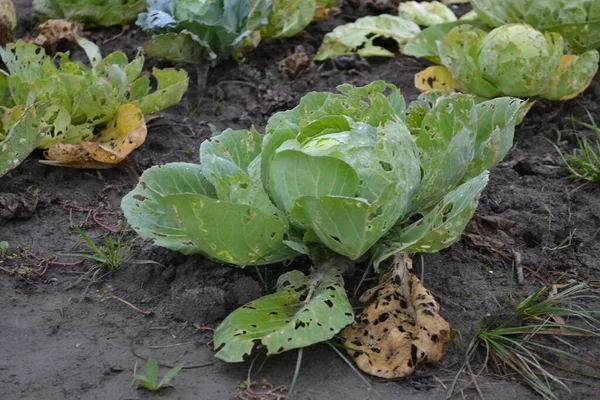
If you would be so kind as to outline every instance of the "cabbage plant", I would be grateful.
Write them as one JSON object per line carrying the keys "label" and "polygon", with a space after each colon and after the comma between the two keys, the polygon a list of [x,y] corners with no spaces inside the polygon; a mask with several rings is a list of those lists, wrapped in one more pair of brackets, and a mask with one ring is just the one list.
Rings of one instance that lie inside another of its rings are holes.
{"label": "cabbage plant", "polygon": [[594,0],[471,0],[472,5],[477,14],[479,19],[493,27],[497,27],[512,23],[526,23],[541,31],[548,32],[556,32],[562,36],[573,52],[580,53],[592,49],[600,49],[600,2]]}
{"label": "cabbage plant", "polygon": [[144,30],[154,33],[153,39],[143,44],[146,54],[165,58],[175,62],[183,62],[200,63],[204,61],[213,61],[220,57],[227,57],[241,48],[254,47],[263,39],[289,37],[301,32],[313,19],[317,6],[328,8],[335,6],[339,0],[161,0],[148,0],[148,11],[140,14],[136,23]]}
{"label": "cabbage plant", "polygon": [[462,87],[472,93],[487,98],[502,96],[537,97],[552,100],[566,100],[574,97],[584,90],[590,83],[597,71],[599,56],[597,50],[590,50],[578,56],[564,54],[564,39],[558,33],[542,33],[525,24],[512,24],[501,26],[488,33],[468,24],[463,24],[452,29],[436,43],[441,64],[447,68]]}
{"label": "cabbage plant", "polygon": [[122,200],[122,208],[130,226],[142,237],[158,245],[187,254],[202,254],[214,260],[240,266],[271,264],[305,255],[313,261],[312,272],[307,276],[296,270],[280,276],[277,291],[235,310],[217,329],[214,338],[218,357],[229,362],[239,362],[257,346],[263,346],[272,354],[330,339],[353,320],[353,313],[343,286],[343,272],[354,262],[370,259],[376,268],[393,255],[404,252],[435,252],[449,246],[458,239],[476,207],[479,195],[487,183],[489,170],[504,157],[512,145],[515,121],[522,103],[519,99],[503,97],[476,104],[471,95],[457,94],[436,98],[424,97],[407,108],[397,88],[380,80],[363,87],[338,86],[339,93],[311,93],[303,97],[295,109],[274,114],[268,121],[264,135],[254,130],[226,130],[201,144],[199,164],[178,162],[150,168],[141,176],[140,183]]}
{"label": "cabbage plant", "polygon": [[135,21],[138,14],[146,9],[146,2],[143,0],[33,0],[33,6],[34,10],[45,18],[60,19],[65,19],[84,23],[86,27],[102,26],[125,25]]}
{"label": "cabbage plant", "polygon": [[46,55],[43,48],[24,42],[7,45],[5,49],[0,48],[0,57],[8,71],[0,70],[0,115],[4,115],[0,129],[0,176],[18,165],[36,148],[47,149],[56,144],[78,144],[91,139],[112,120],[120,106],[130,103],[144,115],[151,114],[178,103],[188,87],[188,76],[184,70],[168,69],[154,70],[153,75],[157,85],[156,90],[152,92],[149,76],[141,75],[145,58],[139,54],[130,62],[123,52],[114,52],[102,58],[98,46],[80,37],[77,41],[87,54],[91,66],[70,60],[69,54],[60,53],[54,58]]}

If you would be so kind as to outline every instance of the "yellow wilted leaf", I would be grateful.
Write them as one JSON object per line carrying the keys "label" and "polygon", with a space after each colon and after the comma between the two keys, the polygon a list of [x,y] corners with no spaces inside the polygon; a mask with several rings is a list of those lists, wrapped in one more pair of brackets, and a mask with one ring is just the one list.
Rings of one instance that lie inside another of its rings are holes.
{"label": "yellow wilted leaf", "polygon": [[[560,61],[560,70],[566,69],[567,65],[569,62],[578,58],[578,55],[568,54],[567,55],[563,55]],[[574,98],[585,91],[589,86],[591,83],[591,78],[590,80],[585,87],[574,93],[560,98],[560,100],[564,101],[569,100]],[[597,66],[595,70],[591,77],[595,76],[597,71],[598,71],[598,67]]]}
{"label": "yellow wilted leaf", "polygon": [[461,90],[459,83],[453,78],[450,72],[446,67],[439,65],[429,67],[415,75],[415,87],[421,91],[422,93],[440,89],[447,93],[450,93]]}
{"label": "yellow wilted leaf", "polygon": [[81,168],[82,164],[92,168],[100,168],[104,165],[108,166],[118,164],[145,141],[147,130],[142,112],[134,104],[126,104],[119,107],[113,117],[108,123],[106,128],[95,137],[93,141],[83,141],[79,145],[61,144],[56,144],[49,148],[45,153],[46,158],[52,161],[42,161],[43,164]]}
{"label": "yellow wilted leaf", "polygon": [[372,375],[384,378],[396,378],[411,375],[419,363],[431,363],[439,361],[443,354],[443,346],[450,338],[450,326],[438,313],[439,307],[430,292],[422,286],[418,278],[408,272],[413,263],[407,255],[397,256],[394,269],[383,277],[382,283],[377,287],[366,292],[360,297],[360,302],[366,302],[377,293],[377,298],[358,316],[353,324],[340,332],[342,342],[361,370]]}

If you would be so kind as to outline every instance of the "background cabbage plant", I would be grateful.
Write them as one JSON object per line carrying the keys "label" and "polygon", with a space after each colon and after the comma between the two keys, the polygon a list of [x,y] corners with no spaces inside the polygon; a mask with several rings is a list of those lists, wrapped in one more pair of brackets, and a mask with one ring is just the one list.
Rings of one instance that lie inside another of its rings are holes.
{"label": "background cabbage plant", "polygon": [[565,42],[559,34],[551,32],[543,33],[525,24],[513,24],[505,25],[488,32],[468,22],[461,21],[431,27],[423,31],[408,42],[403,51],[409,55],[424,56],[443,65],[432,69],[438,72],[435,80],[443,81],[447,69],[456,82],[451,85],[485,98],[501,96],[536,97],[552,100],[567,100],[576,96],[588,87],[598,69],[599,51],[591,50],[579,55],[565,54]]}
{"label": "background cabbage plant", "polygon": [[476,207],[478,197],[488,181],[488,170],[504,157],[512,145],[515,121],[523,102],[512,98],[498,98],[477,104],[470,95],[458,94],[437,98],[425,96],[408,108],[397,88],[379,80],[364,87],[338,86],[339,93],[311,93],[303,97],[296,108],[275,114],[269,119],[264,136],[255,130],[228,130],[202,143],[200,150],[200,164],[176,163],[153,167],[144,172],[137,187],[123,199],[122,208],[129,223],[140,236],[162,246],[188,254],[200,253],[216,260],[240,266],[270,264],[305,254],[316,263],[309,277],[295,270],[279,278],[278,291],[239,309],[229,316],[215,332],[216,356],[228,361],[241,361],[259,341],[271,354],[329,339],[352,320],[353,313],[343,289],[342,273],[351,261],[371,257],[376,266],[392,255],[401,252],[432,252],[447,247],[457,240]]}
{"label": "background cabbage plant", "polygon": [[70,60],[69,54],[60,53],[54,58],[46,55],[43,48],[24,42],[9,44],[4,49],[0,48],[0,56],[8,71],[0,70],[0,115],[4,116],[0,125],[0,176],[18,165],[36,148],[47,149],[56,144],[76,144],[89,140],[114,117],[119,107],[125,104],[132,104],[144,115],[151,114],[178,103],[188,87],[188,75],[184,70],[168,69],[153,69],[153,76],[156,81],[156,90],[152,91],[149,77],[141,75],[145,58],[139,54],[130,62],[123,52],[114,52],[102,58],[98,47],[90,41],[80,38],[78,42],[85,51],[90,62],[90,66]]}
{"label": "background cabbage plant", "polygon": [[339,0],[153,0],[148,0],[148,11],[140,14],[136,23],[144,30],[154,33],[155,37],[144,45],[146,54],[165,58],[175,62],[184,62],[199,63],[207,60],[212,61],[220,57],[226,57],[241,48],[256,47],[261,40],[272,38],[279,38],[292,36],[302,31],[313,19],[317,6],[328,8],[335,6]]}
{"label": "background cabbage plant", "polygon": [[33,0],[33,6],[34,10],[45,18],[60,19],[65,19],[84,23],[86,27],[103,26],[124,25],[129,24],[135,21],[139,13],[146,9],[146,2],[143,0]]}
{"label": "background cabbage plant", "polygon": [[574,53],[581,53],[591,49],[600,49],[600,2],[595,0],[471,0],[471,3],[479,18],[493,28],[512,23],[526,23],[541,31],[559,33]]}

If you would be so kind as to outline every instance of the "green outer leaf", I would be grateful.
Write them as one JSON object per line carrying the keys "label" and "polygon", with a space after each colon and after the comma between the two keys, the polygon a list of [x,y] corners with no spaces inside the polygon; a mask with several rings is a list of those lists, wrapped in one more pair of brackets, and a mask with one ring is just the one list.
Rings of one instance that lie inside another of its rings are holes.
{"label": "green outer leaf", "polygon": [[394,57],[393,53],[381,47],[374,45],[374,40],[381,38],[390,38],[395,40],[401,48],[406,42],[417,34],[420,30],[419,26],[413,22],[399,17],[384,14],[384,15],[364,17],[358,19],[353,23],[339,26],[325,36],[324,41],[313,60],[321,61],[338,56],[358,54],[364,57],[375,56]]}
{"label": "green outer leaf", "polygon": [[237,203],[246,205],[250,205],[269,215],[276,215],[287,227],[287,219],[279,209],[273,205],[271,200],[265,191],[261,182],[252,181],[251,177],[233,163],[223,158],[210,155],[204,155],[201,167],[203,174],[207,179],[215,188],[217,194],[216,199],[232,203]]}
{"label": "green outer leaf", "polygon": [[253,206],[231,203],[214,199],[198,194],[175,194],[159,199],[160,203],[171,212],[177,219],[179,225],[183,227],[193,242],[209,257],[228,263],[239,265],[260,265],[273,263],[294,257],[298,254],[282,242],[288,229],[287,224],[274,215],[268,214]]}
{"label": "green outer leaf", "polygon": [[184,69],[178,70],[171,68],[161,70],[154,68],[152,74],[155,78],[157,82],[157,90],[146,96],[132,102],[135,105],[146,115],[152,114],[179,103],[183,95],[187,90],[189,82],[188,74]]}
{"label": "green outer leaf", "polygon": [[[10,95],[9,90],[9,84],[7,76],[4,74],[2,70],[0,70],[0,107],[5,107],[8,105],[9,98],[7,97]],[[0,108],[0,113],[2,113],[2,109]]]}
{"label": "green outer leaf", "polygon": [[200,63],[205,59],[206,53],[205,47],[201,44],[195,35],[188,31],[183,30],[179,33],[168,33],[155,36],[143,45],[144,51],[148,56],[164,58],[174,63]]}
{"label": "green outer leaf", "polygon": [[357,259],[367,252],[381,237],[385,235],[402,214],[409,199],[403,199],[397,194],[402,192],[402,183],[391,184],[384,189],[378,200],[371,204],[362,199],[354,198],[329,196],[313,197],[304,196],[297,200],[291,214],[293,218],[310,229],[311,234],[316,235],[322,243],[332,250],[353,260]]}
{"label": "green outer leaf", "polygon": [[347,131],[351,129],[350,123],[347,117],[340,115],[329,115],[315,120],[308,124],[301,131],[298,140],[301,143],[310,138],[320,135]]}
{"label": "green outer leaf", "polygon": [[477,207],[479,197],[488,182],[489,171],[484,171],[479,175],[464,183],[454,190],[447,193],[437,205],[420,219],[408,226],[390,233],[375,249],[372,261],[376,270],[381,262],[395,254],[402,252],[409,253],[419,252],[424,253],[433,253],[448,247],[460,238],[464,229],[474,213]]}
{"label": "green outer leaf", "polygon": [[576,59],[569,62],[566,67],[559,68],[559,73],[547,87],[545,91],[538,96],[549,100],[560,100],[564,97],[580,92],[586,88],[594,77],[598,67],[599,55],[597,50],[590,50],[579,56]]}
{"label": "green outer leaf", "polygon": [[66,19],[74,21],[83,22],[86,27],[102,26],[125,25],[135,21],[139,13],[146,9],[146,0],[103,0],[99,1],[87,0],[33,0],[33,9],[47,18],[60,19]]}
{"label": "green outer leaf", "polygon": [[483,23],[472,21],[456,21],[453,22],[438,24],[431,26],[416,34],[413,38],[409,39],[402,49],[403,54],[415,57],[425,58],[435,63],[440,64],[440,59],[438,53],[438,49],[437,42],[443,40],[445,35],[449,33],[454,27],[464,25],[470,25],[485,31],[489,31],[489,27]]}
{"label": "green outer leaf", "polygon": [[146,376],[136,374],[132,377],[137,381],[138,387],[140,386],[145,388],[151,391],[153,391],[157,390],[157,388],[155,382],[150,381]]}
{"label": "green outer leaf", "polygon": [[166,373],[158,384],[158,388],[161,388],[169,385],[170,382],[175,376],[183,367],[183,366],[184,365],[180,364],[171,369]]}
{"label": "green outer leaf", "polygon": [[[12,169],[20,165],[34,149],[38,146],[42,133],[40,126],[42,109],[38,113],[34,107],[17,107],[8,113],[16,113],[14,118],[9,118],[10,123],[4,127],[6,133],[4,137],[0,136],[0,177]],[[0,135],[2,132],[1,117],[0,119]]]}
{"label": "green outer leaf", "polygon": [[484,170],[489,169],[497,165],[506,155],[513,145],[514,131],[518,118],[522,116],[522,106],[524,102],[518,99],[507,97],[502,97],[483,102],[475,106],[475,121],[476,131],[473,160],[464,179],[469,179],[478,175]]}
{"label": "green outer leaf", "polygon": [[565,24],[546,27],[542,31],[553,32],[560,34],[568,45],[573,53],[580,54],[593,49],[600,49],[600,16],[595,21],[570,24]]}
{"label": "green outer leaf", "polygon": [[481,20],[493,27],[497,27],[511,23],[526,23],[541,31],[559,33],[575,53],[579,54],[591,49],[600,49],[600,4],[595,0],[505,0],[501,1],[493,0],[472,0],[472,5]]}
{"label": "green outer leaf", "polygon": [[[307,346],[331,339],[342,329],[353,322],[353,312],[345,291],[341,274],[347,267],[343,260],[333,259],[319,266],[307,277],[298,271],[292,271],[280,277],[278,283],[279,289],[276,293],[268,295],[245,305],[231,313],[216,329],[214,335],[214,343],[217,350],[216,357],[227,362],[241,362],[253,349],[258,344],[266,347],[269,355]],[[284,283],[289,283],[289,286],[281,287]]]}
{"label": "green outer leaf", "polygon": [[204,157],[211,155],[221,157],[232,162],[243,171],[247,171],[249,164],[261,153],[262,141],[263,137],[255,129],[249,130],[237,130],[227,129],[220,134],[212,137],[211,139],[203,142],[200,148],[200,161],[204,163]]}
{"label": "green outer leaf", "polygon": [[215,190],[202,174],[200,166],[196,164],[184,163],[173,163],[162,166],[155,166],[145,171],[140,178],[140,183],[122,199],[121,207],[128,222],[135,231],[144,239],[151,239],[155,245],[164,247],[187,254],[195,254],[203,252],[200,248],[194,244],[187,232],[179,223],[175,216],[159,202],[160,198],[174,194],[183,193],[196,193],[211,197],[216,197]]}
{"label": "green outer leaf", "polygon": [[102,61],[102,56],[99,47],[92,42],[84,38],[80,37],[76,37],[77,44],[84,49],[87,57],[90,62],[91,66],[94,67],[98,66]]}
{"label": "green outer leaf", "polygon": [[421,165],[423,169],[423,177],[413,207],[422,210],[426,209],[437,203],[444,194],[456,187],[463,177],[474,156],[473,142],[475,138],[475,125],[472,119],[472,111],[476,103],[470,95],[456,94],[448,97],[441,98],[437,103],[425,116],[422,122],[417,140],[417,144],[421,151]]}
{"label": "green outer leaf", "polygon": [[482,39],[486,36],[486,32],[467,24],[458,26],[454,28],[447,34],[441,42],[437,42],[439,56],[442,64],[448,68],[455,79],[471,93],[487,98],[491,98],[500,96],[501,92],[485,79],[477,64]]}
{"label": "green outer leaf", "polygon": [[317,2],[314,0],[273,0],[268,19],[268,24],[264,26],[260,29],[261,37],[265,39],[272,38],[278,38],[291,37],[304,30],[305,27],[309,25],[313,18]]}
{"label": "green outer leaf", "polygon": [[408,20],[412,21],[421,26],[430,26],[449,22],[453,22],[457,20],[457,18],[453,11],[446,5],[437,1],[425,1],[421,2],[411,1],[403,2],[398,5],[398,15]]}
{"label": "green outer leaf", "polygon": [[[303,97],[297,107],[291,110],[276,113],[268,121],[266,131],[270,133],[278,129],[290,129],[295,135],[301,134],[300,140],[304,139],[304,130],[309,125],[322,118],[333,116],[341,116],[352,119],[356,122],[365,122],[376,127],[389,121],[395,121],[402,120],[406,105],[403,97],[394,85],[379,80],[362,87],[357,87],[347,84],[340,85],[336,88],[343,94],[336,94],[324,92],[316,92],[310,93]],[[389,90],[389,94],[385,94]]]}
{"label": "green outer leaf", "polygon": [[[273,198],[273,188],[270,186],[272,181],[271,178],[271,169],[270,165],[280,145],[289,140],[295,140],[296,134],[289,128],[280,127],[271,134],[266,134],[263,138],[262,150],[260,163],[261,177],[263,186],[266,192]],[[269,129],[268,125],[266,129]]]}
{"label": "green outer leaf", "polygon": [[147,361],[146,370],[146,375],[149,381],[153,383],[155,387],[158,382],[159,370],[158,364],[155,358],[151,357],[149,357]]}
{"label": "green outer leaf", "polygon": [[333,157],[321,157],[311,156],[300,151],[287,150],[276,153],[270,165],[270,181],[269,185],[272,189],[272,195],[278,207],[290,213],[296,200],[303,196],[324,196],[331,195],[349,197],[354,197],[359,183],[359,178],[355,171],[343,161]]}

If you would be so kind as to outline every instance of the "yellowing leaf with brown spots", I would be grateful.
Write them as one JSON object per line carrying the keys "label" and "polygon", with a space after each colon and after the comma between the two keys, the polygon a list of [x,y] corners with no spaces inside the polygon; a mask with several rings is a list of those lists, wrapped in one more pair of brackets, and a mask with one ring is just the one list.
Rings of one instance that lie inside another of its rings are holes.
{"label": "yellowing leaf with brown spots", "polygon": [[95,166],[99,168],[103,168],[102,164],[112,165],[118,164],[145,141],[147,131],[142,112],[132,104],[126,104],[119,107],[113,117],[108,123],[106,128],[95,137],[93,141],[83,141],[79,145],[63,144],[55,144],[46,151],[45,156],[51,161],[41,161],[45,164],[70,167],[80,167],[82,163],[87,166]]}
{"label": "yellowing leaf with brown spots", "polygon": [[39,46],[48,47],[64,40],[66,41],[75,42],[75,35],[82,31],[82,25],[76,22],[73,22],[62,19],[52,19],[43,23],[35,28],[40,32],[36,37],[31,37],[26,40]]}
{"label": "yellowing leaf with brown spots", "polygon": [[344,329],[340,334],[343,343],[359,368],[366,373],[383,378],[397,378],[411,375],[419,363],[433,363],[439,361],[443,354],[443,346],[450,338],[450,326],[438,313],[439,307],[430,292],[424,288],[417,277],[408,272],[413,263],[407,255],[398,255],[396,260],[394,269],[385,275],[379,286],[366,292],[360,297],[360,302],[366,302],[377,293],[377,298],[357,317],[352,325]]}
{"label": "yellowing leaf with brown spots", "polygon": [[442,90],[447,93],[451,93],[457,91],[461,91],[461,88],[459,84],[452,76],[449,70],[443,66],[439,65],[429,67],[415,75],[415,87],[423,93],[435,90]]}

